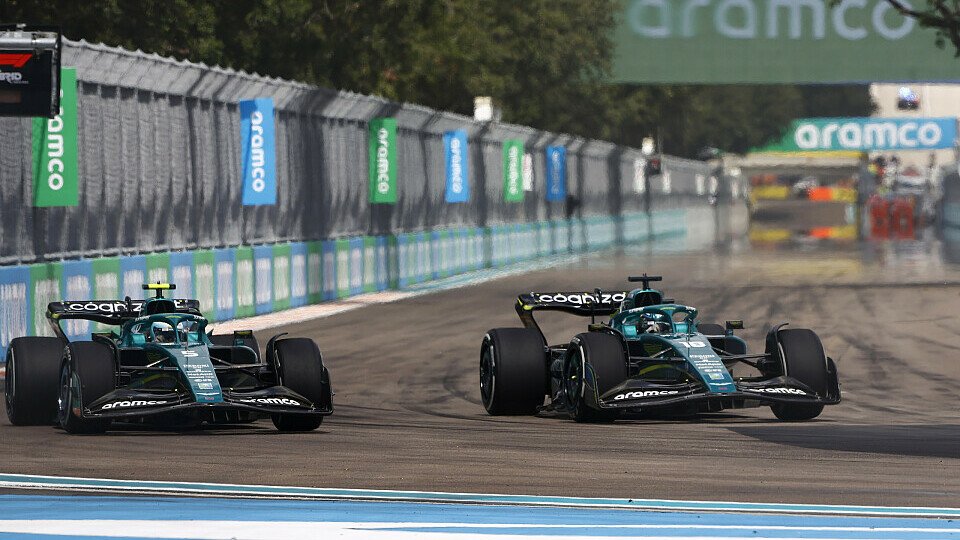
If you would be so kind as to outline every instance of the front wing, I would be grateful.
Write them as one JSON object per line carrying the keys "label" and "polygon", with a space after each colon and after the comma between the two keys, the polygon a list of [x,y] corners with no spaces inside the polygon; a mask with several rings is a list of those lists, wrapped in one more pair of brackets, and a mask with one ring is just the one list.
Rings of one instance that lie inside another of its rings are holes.
{"label": "front wing", "polygon": [[163,393],[139,391],[134,389],[122,388],[113,391],[79,411],[81,418],[102,419],[138,418],[169,413],[246,411],[264,414],[289,414],[326,416],[333,412],[332,402],[328,399],[326,404],[314,403],[290,389],[283,386],[276,386],[249,392],[223,391],[223,399],[219,402],[197,402],[193,395],[174,392]]}
{"label": "front wing", "polygon": [[641,379],[630,379],[600,396],[595,396],[595,407],[599,409],[624,409],[645,410],[691,404],[696,405],[705,405],[708,409],[716,410],[778,404],[817,404],[830,405],[839,403],[841,398],[838,384],[833,383],[826,396],[821,396],[802,382],[787,376],[782,376],[763,380],[739,380],[729,392],[711,392],[702,384],[681,384],[673,385],[653,384]]}

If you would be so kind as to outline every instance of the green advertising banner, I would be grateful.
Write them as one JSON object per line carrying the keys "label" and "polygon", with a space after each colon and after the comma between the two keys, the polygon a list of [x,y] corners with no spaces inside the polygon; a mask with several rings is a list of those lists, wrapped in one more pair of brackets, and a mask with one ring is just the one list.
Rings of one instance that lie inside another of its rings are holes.
{"label": "green advertising banner", "polygon": [[34,207],[51,207],[78,206],[78,198],[77,84],[75,68],[62,68],[61,73],[61,89],[60,114],[51,119],[34,117],[32,135]]}
{"label": "green advertising banner", "polygon": [[[613,79],[617,82],[657,83],[760,83],[941,82],[960,81],[960,63],[953,58],[953,48],[937,49],[935,31],[919,27],[914,19],[900,16],[887,0],[844,0],[832,8],[828,0],[620,0],[622,8],[614,36],[615,45]],[[926,8],[926,0],[912,0],[913,8]]]}
{"label": "green advertising banner", "polygon": [[63,295],[61,291],[61,284],[63,280],[63,267],[61,263],[40,263],[30,265],[30,274],[33,305],[32,314],[32,322],[29,335],[40,336],[54,336],[53,331],[48,322],[46,315],[48,304],[52,302],[63,300]]}
{"label": "green advertising banner", "polygon": [[[120,276],[121,270],[119,258],[98,258],[92,260],[93,282],[93,299],[98,300],[122,299],[120,283]],[[100,323],[94,324],[94,332],[106,332],[116,328],[109,325]]]}
{"label": "green advertising banner", "polygon": [[98,258],[92,260],[93,276],[93,285],[94,295],[93,299],[98,300],[103,300],[118,299],[122,298],[120,283],[120,258]]}
{"label": "green advertising banner", "polygon": [[322,255],[322,246],[321,242],[309,242],[307,245],[307,282],[308,304],[320,303],[323,299]]}
{"label": "green advertising banner", "polygon": [[235,251],[235,269],[236,298],[235,318],[241,318],[255,315],[255,294],[254,289],[255,285],[253,248],[248,247],[238,247]]}
{"label": "green advertising banner", "polygon": [[155,253],[146,255],[147,283],[169,283],[169,275],[170,257],[169,253]]}
{"label": "green advertising banner", "polygon": [[273,245],[273,310],[278,311],[289,309],[291,293],[290,274],[291,246],[288,244]]}
{"label": "green advertising banner", "polygon": [[369,121],[369,156],[370,202],[376,204],[385,203],[394,205],[397,201],[397,139],[396,135],[397,125],[395,118],[379,118]]}
{"label": "green advertising banner", "polygon": [[522,180],[522,164],[524,152],[524,144],[522,140],[508,139],[503,142],[504,202],[523,202],[524,194]]}
{"label": "green advertising banner", "polygon": [[193,269],[194,273],[193,294],[194,298],[200,302],[200,309],[202,313],[208,314],[208,318],[215,313],[216,302],[215,257],[213,251],[198,251],[193,253]]}

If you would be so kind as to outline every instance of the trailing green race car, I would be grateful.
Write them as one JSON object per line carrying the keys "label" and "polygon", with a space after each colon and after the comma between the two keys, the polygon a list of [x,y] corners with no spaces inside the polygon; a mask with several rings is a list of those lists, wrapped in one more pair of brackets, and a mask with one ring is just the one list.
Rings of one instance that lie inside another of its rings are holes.
{"label": "trailing green race car", "polygon": [[[5,388],[6,410],[10,422],[18,426],[57,423],[71,434],[105,432],[113,421],[156,423],[171,425],[225,424],[251,421],[268,415],[280,431],[308,431],[320,427],[323,417],[332,413],[332,395],[329,375],[314,340],[303,338],[284,338],[281,333],[268,341],[265,358],[260,355],[259,346],[251,330],[225,335],[208,335],[207,321],[199,312],[199,301],[163,298],[162,291],[176,287],[168,284],[147,284],[144,289],[156,290],[156,297],[140,301],[64,301],[49,304],[47,316],[58,337],[22,337],[12,340],[8,351]],[[93,333],[91,341],[69,341],[59,323],[77,318],[120,327],[119,332]]]}
{"label": "trailing green race car", "polygon": [[[786,329],[782,323],[767,333],[765,353],[748,354],[745,342],[732,331],[743,328],[743,321],[728,321],[726,326],[697,322],[697,308],[675,303],[648,285],[663,278],[645,275],[628,279],[641,282],[644,287],[627,292],[561,293],[532,293],[520,295],[516,308],[525,328],[502,328],[490,330],[483,339],[480,362],[480,392],[485,409],[492,415],[519,415],[550,411],[564,412],[577,421],[611,421],[625,411],[713,412],[733,408],[770,406],[776,417],[790,422],[816,418],[826,405],[839,403],[841,398],[836,363],[825,354],[819,337],[809,329]],[[568,344],[548,345],[532,314],[545,309],[592,317],[587,332],[576,335]],[[730,368],[741,363],[755,368],[756,375],[734,378]],[[595,323],[597,316],[610,316],[607,322]],[[548,404],[544,405],[544,396],[551,396]]]}

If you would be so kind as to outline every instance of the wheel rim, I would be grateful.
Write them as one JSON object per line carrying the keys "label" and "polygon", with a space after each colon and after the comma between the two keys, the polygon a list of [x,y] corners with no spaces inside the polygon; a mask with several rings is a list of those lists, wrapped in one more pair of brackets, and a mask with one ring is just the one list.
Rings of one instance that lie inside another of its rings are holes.
{"label": "wheel rim", "polygon": [[72,380],[68,364],[65,364],[61,370],[60,383],[60,389],[58,397],[58,420],[61,426],[65,425],[69,418],[72,399]]}
{"label": "wheel rim", "polygon": [[485,343],[481,354],[480,371],[480,387],[481,395],[484,406],[488,408],[492,405],[495,387],[495,361],[492,343]]}
{"label": "wheel rim", "polygon": [[571,355],[567,363],[564,382],[565,388],[565,394],[568,406],[573,411],[579,403],[583,382],[582,364],[579,360],[580,354]]}

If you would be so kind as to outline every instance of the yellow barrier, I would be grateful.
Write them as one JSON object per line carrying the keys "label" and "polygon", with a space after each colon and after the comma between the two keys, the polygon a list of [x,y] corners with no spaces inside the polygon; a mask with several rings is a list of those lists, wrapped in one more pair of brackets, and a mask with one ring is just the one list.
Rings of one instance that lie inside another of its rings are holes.
{"label": "yellow barrier", "polygon": [[786,186],[772,185],[774,186],[762,186],[752,187],[750,195],[753,200],[785,200],[789,198],[791,193],[790,187]]}

